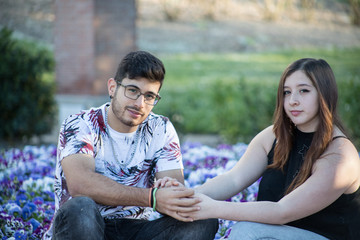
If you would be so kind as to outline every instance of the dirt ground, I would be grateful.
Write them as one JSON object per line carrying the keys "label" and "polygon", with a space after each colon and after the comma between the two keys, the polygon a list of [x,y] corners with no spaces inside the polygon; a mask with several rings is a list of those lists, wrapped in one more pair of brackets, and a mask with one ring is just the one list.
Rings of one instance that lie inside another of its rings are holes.
{"label": "dirt ground", "polygon": [[[253,1],[242,1],[242,5],[227,6],[226,10],[219,6],[215,9],[211,20],[204,20],[204,13],[195,10],[188,6],[179,10],[176,21],[166,21],[164,6],[161,0],[142,0],[138,7],[139,19],[137,23],[137,44],[139,48],[157,53],[219,52],[246,52],[253,51],[258,52],[272,50],[311,47],[360,47],[360,27],[356,27],[350,24],[349,10],[342,4],[333,4],[329,6],[322,5],[307,10],[294,8],[283,10],[278,18],[271,21],[264,20],[264,9]],[[229,0],[224,1],[229,3]]]}

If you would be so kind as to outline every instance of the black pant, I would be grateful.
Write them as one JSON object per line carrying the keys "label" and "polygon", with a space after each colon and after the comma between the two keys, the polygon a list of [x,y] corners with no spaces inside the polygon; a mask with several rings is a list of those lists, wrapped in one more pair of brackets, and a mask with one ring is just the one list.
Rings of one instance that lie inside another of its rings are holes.
{"label": "black pant", "polygon": [[218,219],[212,219],[190,222],[183,222],[167,216],[151,221],[132,219],[118,219],[104,220],[98,211],[96,203],[91,199],[87,197],[76,197],[65,203],[58,211],[55,217],[54,224],[54,229],[53,240],[63,240],[68,239],[85,240],[99,240],[103,239],[108,240],[175,240],[213,240],[218,229]]}

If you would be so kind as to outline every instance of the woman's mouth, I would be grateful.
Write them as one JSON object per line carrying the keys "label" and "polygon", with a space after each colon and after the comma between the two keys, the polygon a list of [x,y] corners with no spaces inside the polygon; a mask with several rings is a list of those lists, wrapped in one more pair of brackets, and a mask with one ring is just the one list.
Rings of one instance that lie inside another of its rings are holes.
{"label": "woman's mouth", "polygon": [[301,111],[295,110],[289,112],[293,115],[291,116],[295,116],[295,117],[301,114]]}

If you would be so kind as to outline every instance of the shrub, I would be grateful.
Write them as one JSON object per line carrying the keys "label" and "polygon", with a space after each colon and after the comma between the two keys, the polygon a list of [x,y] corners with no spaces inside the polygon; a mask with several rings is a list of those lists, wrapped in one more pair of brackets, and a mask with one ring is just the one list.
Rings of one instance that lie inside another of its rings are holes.
{"label": "shrub", "polygon": [[360,0],[349,0],[351,12],[350,16],[352,21],[353,25],[360,26]]}
{"label": "shrub", "polygon": [[359,117],[360,109],[360,80],[358,76],[356,77],[354,77],[338,82],[339,94],[339,114],[345,125],[348,131],[351,138],[354,142],[359,151],[360,145],[360,121]]}
{"label": "shrub", "polygon": [[162,97],[167,100],[160,101],[154,110],[154,112],[168,116],[181,136],[182,133],[204,133],[209,134],[218,132],[213,122],[213,116],[216,114],[212,105],[210,89],[206,86],[198,85],[190,89],[184,88],[171,88],[161,93]]}
{"label": "shrub", "polygon": [[44,75],[48,72],[52,71],[54,67],[54,62],[52,54],[49,50],[37,46],[35,43],[27,41],[14,39],[10,30],[3,28],[0,33],[0,94],[2,98],[0,105],[1,116],[0,121],[0,139],[9,143],[25,140],[33,136],[38,136],[50,132],[53,125],[56,111],[56,105],[54,97],[54,81],[44,81]]}
{"label": "shrub", "polygon": [[[228,143],[232,143],[243,142],[248,143],[259,131],[272,124],[272,120],[276,102],[277,83],[269,82],[249,82],[244,77],[237,80],[222,79],[206,85],[201,85],[195,86],[189,89],[184,87],[172,88],[163,92],[162,95],[166,100],[160,102],[153,111],[169,117],[180,135],[189,133],[208,134],[218,134]],[[360,147],[360,131],[358,114],[360,111],[360,80],[354,76],[352,79],[338,80],[339,94],[339,114],[348,130],[350,136],[358,148]]]}
{"label": "shrub", "polygon": [[217,82],[214,86],[212,93],[212,95],[214,110],[217,113],[214,121],[220,134],[230,143],[243,142],[248,142],[260,131],[271,124],[276,98],[276,86],[274,84],[266,83],[248,83],[244,78],[240,78],[237,82],[228,84],[230,83]]}
{"label": "shrub", "polygon": [[162,95],[166,101],[160,102],[154,111],[169,117],[180,134],[192,133],[207,134],[217,134],[223,137],[227,143],[246,142],[250,141],[255,135],[259,131],[271,124],[272,117],[275,105],[276,86],[268,83],[249,83],[243,78],[236,81],[228,81],[220,80],[204,85],[199,85],[189,89],[180,88],[164,91]]}

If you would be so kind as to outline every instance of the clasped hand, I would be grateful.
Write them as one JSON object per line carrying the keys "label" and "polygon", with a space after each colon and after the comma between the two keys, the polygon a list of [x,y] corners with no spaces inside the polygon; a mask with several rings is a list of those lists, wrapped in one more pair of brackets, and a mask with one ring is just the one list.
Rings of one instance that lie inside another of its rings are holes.
{"label": "clasped hand", "polygon": [[154,186],[158,188],[156,195],[157,200],[156,209],[159,212],[170,216],[181,221],[189,222],[202,219],[210,218],[209,214],[211,210],[211,204],[214,200],[201,193],[197,193],[192,189],[187,188],[182,184],[175,179],[168,177],[164,177],[164,178],[157,180]]}

